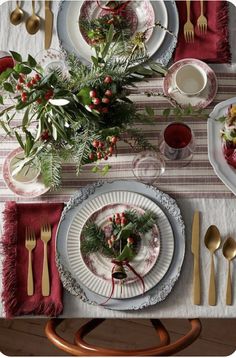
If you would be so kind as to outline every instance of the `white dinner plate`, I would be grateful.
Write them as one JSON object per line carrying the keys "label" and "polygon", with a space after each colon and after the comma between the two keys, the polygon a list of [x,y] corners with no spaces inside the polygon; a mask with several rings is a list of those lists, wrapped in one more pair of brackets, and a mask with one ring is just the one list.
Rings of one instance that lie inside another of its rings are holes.
{"label": "white dinner plate", "polygon": [[[91,62],[91,57],[94,53],[91,48],[85,40],[80,31],[79,24],[80,11],[85,1],[62,1],[59,9],[57,21],[57,30],[60,43],[63,48],[67,51],[76,53],[81,60],[83,62],[87,64]],[[137,15],[138,21],[137,31],[142,31],[146,24],[152,23],[153,21],[148,19],[144,21],[143,14],[148,12],[144,8],[151,7],[155,21],[160,21],[163,26],[168,27],[168,14],[164,0],[153,1],[145,0],[132,1],[129,6],[133,8]],[[150,34],[146,43],[146,45],[149,56],[153,56],[161,46],[165,38],[166,34],[166,31],[156,26]],[[96,4],[96,0],[92,2]],[[150,15],[150,8],[148,11]]]}
{"label": "white dinner plate", "polygon": [[236,195],[236,170],[228,164],[224,156],[222,149],[222,143],[221,138],[220,131],[224,125],[219,121],[217,119],[227,114],[228,108],[231,104],[236,104],[236,97],[227,100],[222,102],[216,105],[212,111],[209,116],[207,129],[208,135],[208,154],[209,160],[216,174],[223,183]]}
{"label": "white dinner plate", "polygon": [[[149,290],[157,284],[163,277],[170,266],[174,250],[174,239],[171,226],[164,212],[151,200],[142,195],[127,191],[113,191],[98,196],[87,203],[82,210],[78,211],[70,226],[67,237],[67,250],[68,258],[74,277],[78,277],[81,283],[97,294],[102,296],[109,297],[111,292],[111,279],[105,280],[92,272],[84,261],[80,248],[80,237],[84,225],[94,212],[109,204],[128,204],[141,209],[153,211],[158,217],[157,223],[160,233],[160,243],[161,249],[155,265],[143,278],[145,286],[145,292]],[[119,299],[130,298],[142,294],[142,286],[140,281],[136,280],[128,285],[124,284],[122,287],[122,295],[118,279],[116,283],[113,297]],[[141,252],[130,264],[139,272],[139,265],[143,266]],[[107,269],[111,272],[113,266],[111,262]]]}

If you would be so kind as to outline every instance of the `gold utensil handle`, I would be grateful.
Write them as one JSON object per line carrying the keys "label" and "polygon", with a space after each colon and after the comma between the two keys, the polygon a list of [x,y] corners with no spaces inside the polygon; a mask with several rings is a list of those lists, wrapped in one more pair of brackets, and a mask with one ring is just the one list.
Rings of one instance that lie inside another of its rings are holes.
{"label": "gold utensil handle", "polygon": [[45,296],[49,296],[50,292],[49,275],[48,266],[47,249],[47,243],[44,243],[44,253],[43,266],[42,283],[42,295]]}
{"label": "gold utensil handle", "polygon": [[195,305],[200,305],[201,303],[201,296],[200,279],[200,274],[199,257],[198,259],[195,255],[194,260],[193,277],[193,300]]}
{"label": "gold utensil handle", "polygon": [[203,0],[200,0],[200,10],[202,16],[203,14]]}
{"label": "gold utensil handle", "polygon": [[32,296],[34,292],[33,274],[32,271],[32,259],[31,252],[29,249],[28,258],[28,267],[27,284],[27,294],[28,296]]}
{"label": "gold utensil handle", "polygon": [[209,305],[213,305],[212,306],[216,305],[216,289],[215,276],[214,261],[214,257],[212,253],[211,258],[211,266],[210,279],[209,292],[208,299]]}
{"label": "gold utensil handle", "polygon": [[232,303],[232,288],[231,279],[230,264],[230,260],[228,263],[228,271],[227,284],[226,299],[226,303],[227,305],[231,305]]}
{"label": "gold utensil handle", "polygon": [[190,1],[192,0],[186,0],[187,12],[187,20],[190,20]]}

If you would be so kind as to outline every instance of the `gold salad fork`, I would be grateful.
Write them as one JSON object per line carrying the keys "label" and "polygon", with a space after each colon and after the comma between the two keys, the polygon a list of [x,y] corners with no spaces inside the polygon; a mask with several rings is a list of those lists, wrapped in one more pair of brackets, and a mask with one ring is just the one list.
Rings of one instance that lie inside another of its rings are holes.
{"label": "gold salad fork", "polygon": [[44,253],[43,264],[42,283],[42,295],[45,296],[49,296],[50,292],[50,284],[48,266],[47,247],[47,245],[51,238],[51,226],[48,224],[44,224],[46,225],[42,225],[41,230],[41,240],[43,241],[44,245]]}
{"label": "gold salad fork", "polygon": [[207,19],[204,15],[203,6],[203,1],[205,0],[200,0],[201,9],[201,13],[197,20],[197,25],[200,33],[204,35],[206,34],[207,30]]}
{"label": "gold salad fork", "polygon": [[194,42],[194,27],[190,19],[190,12],[191,0],[186,0],[187,14],[187,20],[184,26],[184,33],[185,41],[188,42]]}
{"label": "gold salad fork", "polygon": [[36,246],[36,242],[35,233],[27,227],[26,226],[25,241],[25,246],[28,251],[28,266],[27,285],[27,294],[28,296],[32,296],[34,293],[34,284],[32,268],[32,252],[33,250]]}

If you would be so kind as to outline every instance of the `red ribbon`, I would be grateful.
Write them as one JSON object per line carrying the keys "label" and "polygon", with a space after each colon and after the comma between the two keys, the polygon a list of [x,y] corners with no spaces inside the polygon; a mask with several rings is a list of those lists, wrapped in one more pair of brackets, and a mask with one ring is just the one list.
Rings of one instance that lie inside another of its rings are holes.
{"label": "red ribbon", "polygon": [[116,265],[123,267],[123,266],[127,266],[138,278],[141,281],[143,289],[143,295],[145,291],[145,284],[143,280],[143,279],[130,264],[128,260],[119,261],[114,259],[110,262],[114,263],[111,274],[112,284],[111,294],[110,295],[106,301],[100,304],[101,305],[105,305],[112,297],[114,292],[115,286],[115,281],[113,275],[114,270]]}
{"label": "red ribbon", "polygon": [[125,3],[118,7],[118,9],[112,9],[108,7],[105,7],[101,6],[100,2],[101,1],[97,0],[97,3],[100,8],[106,11],[111,12],[115,14],[118,14],[122,12],[127,7],[131,0],[126,1]]}

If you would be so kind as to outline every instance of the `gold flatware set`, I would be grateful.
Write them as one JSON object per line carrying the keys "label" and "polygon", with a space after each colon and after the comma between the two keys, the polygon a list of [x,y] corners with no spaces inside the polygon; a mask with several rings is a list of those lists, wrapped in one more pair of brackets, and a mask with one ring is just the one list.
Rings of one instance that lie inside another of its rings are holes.
{"label": "gold flatware set", "polygon": [[[194,26],[191,20],[191,0],[186,0],[187,18],[186,22],[184,25],[184,30],[183,28],[184,33],[185,41],[189,43],[194,42]],[[198,30],[201,35],[205,35],[207,31],[207,25],[208,27],[207,19],[204,14],[204,0],[200,0],[200,15],[197,20],[197,26]]]}
{"label": "gold flatware set", "polygon": [[[50,282],[48,266],[48,262],[47,249],[48,243],[51,239],[51,226],[48,224],[46,224],[41,226],[41,233],[40,237],[44,245],[43,265],[42,282],[41,284],[42,288],[42,296],[50,296]],[[32,252],[36,247],[37,242],[35,232],[28,227],[26,227],[25,238],[25,246],[28,251],[28,264],[27,287],[27,295],[31,297],[34,293],[34,282],[32,266]]]}
{"label": "gold flatware set", "polygon": [[[198,211],[195,211],[193,218],[192,231],[192,241],[191,250],[193,254],[194,258],[193,269],[193,303],[197,305],[201,305],[201,283],[200,260],[200,215]],[[221,243],[221,237],[220,233],[218,229],[215,225],[211,225],[207,230],[204,238],[204,242],[206,247],[209,251],[211,256],[211,262],[210,277],[208,295],[208,304],[214,307],[217,303],[217,298],[215,272],[214,259],[214,255],[216,251],[220,247]],[[228,237],[224,242],[222,252],[224,256],[228,261],[228,269],[226,291],[226,304],[231,306],[232,302],[232,291],[231,266],[231,262],[236,256],[236,241],[232,237]]]}
{"label": "gold flatware set", "polygon": [[[45,49],[51,48],[50,47],[52,38],[53,28],[53,14],[51,10],[51,0],[45,0]],[[32,14],[26,19],[25,23],[27,32],[31,35],[35,35],[40,29],[41,24],[41,20],[39,16],[36,14],[35,5],[35,0],[32,0]],[[14,25],[16,26],[20,24],[24,19],[24,12],[20,5],[21,1],[16,1],[16,8],[11,12],[10,17],[10,22]]]}

